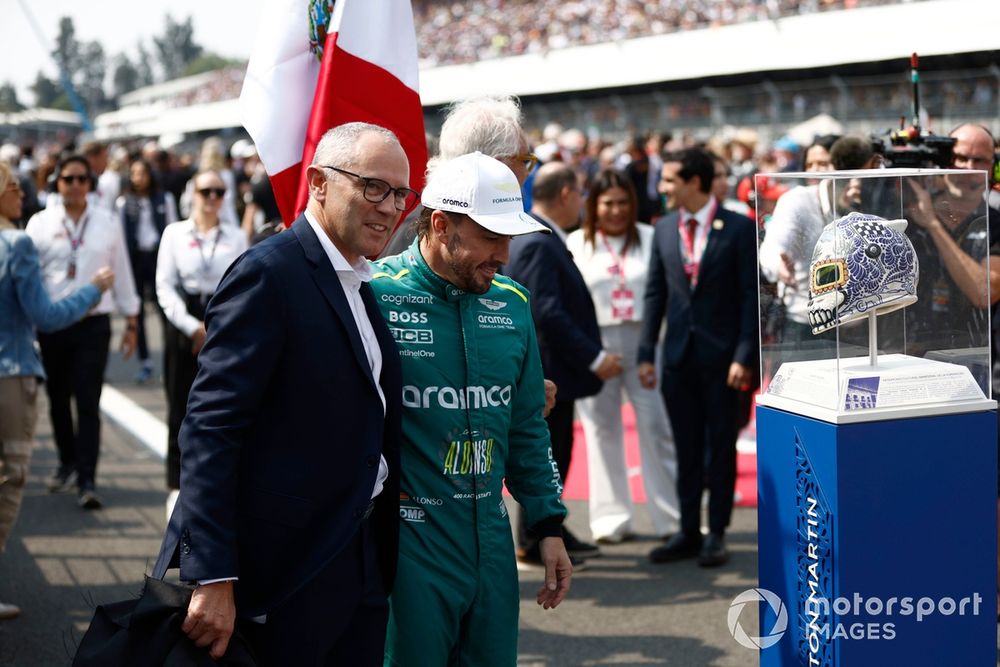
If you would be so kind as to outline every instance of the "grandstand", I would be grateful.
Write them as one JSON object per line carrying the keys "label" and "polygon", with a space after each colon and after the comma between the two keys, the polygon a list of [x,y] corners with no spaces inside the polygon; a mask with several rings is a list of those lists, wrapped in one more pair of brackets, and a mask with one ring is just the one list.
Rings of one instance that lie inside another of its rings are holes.
{"label": "grandstand", "polygon": [[[998,129],[998,83],[1000,79],[1000,37],[993,21],[976,19],[998,15],[996,0],[922,0],[915,2],[759,2],[726,0],[722,3],[658,3],[689,6],[713,4],[796,7],[796,14],[730,25],[717,25],[625,40],[433,68],[421,71],[421,98],[432,110],[449,102],[459,90],[465,95],[492,93],[520,95],[530,125],[540,127],[550,120],[611,136],[642,129],[680,130],[704,137],[730,126],[751,126],[766,140],[781,134],[786,127],[818,113],[828,113],[842,122],[849,131],[868,132],[898,124],[900,115],[909,115],[908,54],[920,52],[923,71],[922,100],[933,125],[948,127],[960,121],[974,120]],[[427,129],[435,131],[440,123],[439,116],[430,116]],[[470,7],[491,4],[492,0],[459,3]],[[818,12],[822,6],[845,7]]]}
{"label": "grandstand", "polygon": [[899,4],[898,0],[738,0],[476,0],[461,2],[450,0],[417,0],[413,4],[418,43],[422,45],[421,68],[478,62],[490,59],[542,53],[563,48],[622,41],[645,37],[785,18],[830,11]]}
{"label": "grandstand", "polygon": [[[428,132],[439,131],[442,107],[460,96],[490,93],[520,95],[528,126],[539,129],[552,120],[609,138],[651,129],[681,132],[704,138],[737,126],[752,127],[765,143],[817,114],[830,114],[852,132],[882,131],[910,114],[909,53],[921,53],[922,101],[932,127],[940,132],[961,121],[976,121],[1000,131],[1000,35],[996,28],[997,0],[478,0],[418,0],[414,2],[421,61],[421,92]],[[207,132],[233,133],[238,117],[235,103],[241,73],[228,71],[135,91],[121,110],[96,118],[96,135],[104,139],[183,134],[190,139]]]}

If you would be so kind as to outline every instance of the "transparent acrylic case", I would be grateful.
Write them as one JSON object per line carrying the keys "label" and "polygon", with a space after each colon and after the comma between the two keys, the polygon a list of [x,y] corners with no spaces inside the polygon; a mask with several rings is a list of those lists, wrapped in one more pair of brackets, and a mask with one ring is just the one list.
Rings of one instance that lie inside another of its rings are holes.
{"label": "transparent acrylic case", "polygon": [[757,403],[837,423],[992,409],[989,260],[993,247],[985,206],[987,172],[975,170],[911,169],[875,169],[856,171],[762,174],[755,176],[760,230],[758,250],[762,388]]}

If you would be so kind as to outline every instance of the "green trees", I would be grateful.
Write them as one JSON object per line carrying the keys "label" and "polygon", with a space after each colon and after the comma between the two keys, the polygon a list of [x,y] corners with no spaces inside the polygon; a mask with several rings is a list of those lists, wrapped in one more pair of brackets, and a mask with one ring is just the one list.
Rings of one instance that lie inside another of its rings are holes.
{"label": "green trees", "polygon": [[[133,53],[121,52],[109,56],[100,41],[83,41],[78,38],[72,17],[59,18],[58,33],[51,55],[59,71],[58,77],[50,78],[40,70],[30,88],[35,106],[70,110],[81,105],[90,116],[117,106],[122,96],[136,89],[156,83],[235,65],[239,62],[205,50],[197,41],[192,16],[178,22],[169,13],[165,15],[161,33],[150,40],[138,40]],[[23,110],[13,84],[0,82],[0,112]],[[80,103],[72,103],[74,94]]]}

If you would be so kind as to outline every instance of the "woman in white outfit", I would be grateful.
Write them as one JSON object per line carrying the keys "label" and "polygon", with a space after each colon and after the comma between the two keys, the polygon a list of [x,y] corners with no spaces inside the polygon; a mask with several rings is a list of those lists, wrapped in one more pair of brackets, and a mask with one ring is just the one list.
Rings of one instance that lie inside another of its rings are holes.
{"label": "woman in white outfit", "polygon": [[657,390],[642,388],[637,369],[637,351],[641,327],[644,292],[653,236],[653,227],[636,221],[637,201],[633,187],[627,177],[619,171],[607,169],[597,175],[588,195],[582,228],[569,235],[567,245],[592,294],[605,350],[617,352],[623,356],[624,373],[605,382],[602,391],[595,396],[576,401],[586,440],[590,496],[590,523],[593,536],[599,542],[616,543],[632,536],[633,509],[624,449],[624,430],[621,413],[623,397],[627,396],[635,411],[642,464],[642,475],[654,531],[661,538],[678,529],[679,510],[676,486],[676,457],[672,434],[662,397]]}
{"label": "woman in white outfit", "polygon": [[180,483],[180,453],[178,445],[179,431],[185,415],[188,395],[197,371],[197,355],[205,341],[206,333],[204,320],[207,304],[230,264],[247,249],[247,238],[238,225],[222,224],[220,211],[228,188],[218,171],[200,171],[191,181],[195,185],[191,218],[167,225],[160,240],[155,277],[157,298],[167,321],[164,337],[164,384],[167,400],[168,432],[167,469],[167,515],[168,521],[177,497]]}

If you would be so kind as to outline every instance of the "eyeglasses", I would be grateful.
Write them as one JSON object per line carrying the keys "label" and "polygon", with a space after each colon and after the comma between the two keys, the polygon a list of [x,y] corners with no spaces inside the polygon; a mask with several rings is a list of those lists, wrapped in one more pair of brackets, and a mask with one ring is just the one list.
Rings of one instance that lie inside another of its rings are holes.
{"label": "eyeglasses", "polygon": [[413,207],[420,195],[414,190],[404,187],[393,188],[388,182],[375,178],[365,177],[346,170],[328,165],[317,165],[357,179],[363,182],[363,195],[366,200],[372,203],[380,203],[386,199],[392,194],[394,198],[394,205],[397,211],[405,211]]}
{"label": "eyeglasses", "polygon": [[225,188],[214,188],[208,187],[206,188],[201,188],[196,191],[201,195],[206,198],[213,196],[220,199],[223,198],[226,191]]}
{"label": "eyeglasses", "polygon": [[89,176],[82,174],[69,174],[59,176],[59,180],[66,184],[70,184],[74,183],[83,184],[89,182]]}
{"label": "eyeglasses", "polygon": [[526,154],[521,154],[510,156],[510,159],[518,162],[522,162],[525,168],[529,172],[531,172],[540,160],[538,156],[532,153],[524,153]]}
{"label": "eyeglasses", "polygon": [[953,163],[956,167],[960,162],[968,165],[972,168],[980,167],[984,169],[991,167],[993,163],[993,158],[979,157],[965,155],[957,153],[953,153]]}

